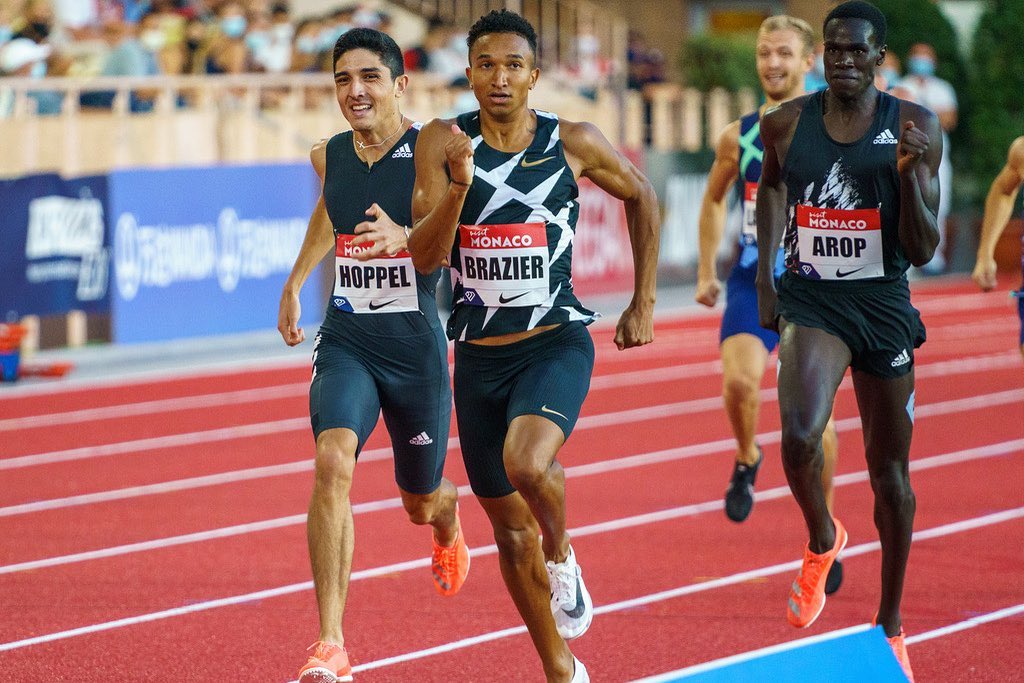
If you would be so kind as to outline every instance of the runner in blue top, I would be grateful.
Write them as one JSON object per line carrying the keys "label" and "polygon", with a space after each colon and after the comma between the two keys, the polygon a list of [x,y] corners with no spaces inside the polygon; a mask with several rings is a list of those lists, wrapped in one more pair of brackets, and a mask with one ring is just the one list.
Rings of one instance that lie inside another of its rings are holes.
{"label": "runner in blue top", "polygon": [[[754,281],[757,269],[756,224],[754,214],[757,184],[760,178],[763,147],[759,134],[761,113],[783,102],[804,94],[805,76],[812,66],[815,38],[813,28],[801,19],[780,15],[767,18],[758,31],[755,62],[766,101],[761,108],[728,125],[720,136],[701,209],[698,275],[695,301],[710,307],[716,305],[722,287],[716,273],[716,255],[723,236],[729,187],[736,186],[742,202],[742,221],[736,259],[727,281],[726,304],[721,325],[720,346],[723,370],[723,399],[737,444],[733,473],[725,498],[725,512],[732,521],[743,522],[752,510],[754,485],[762,462],[762,452],[755,440],[760,402],[760,387],[769,355],[778,342],[778,334],[759,325]],[[825,463],[822,473],[829,509],[832,505],[832,480],[838,445],[834,422],[830,420],[823,439]],[[839,588],[842,564],[835,563],[829,593]],[[778,250],[774,273],[782,274],[782,249]]]}
{"label": "runner in blue top", "polygon": [[398,105],[407,85],[400,48],[387,35],[371,29],[353,29],[339,39],[334,50],[336,99],[352,129],[315,145],[310,158],[323,186],[295,265],[282,294],[277,328],[290,346],[303,342],[298,292],[312,270],[333,246],[335,252],[334,291],[313,348],[313,378],[310,388],[310,416],[316,443],[315,479],[307,524],[309,548],[320,618],[320,635],[312,655],[299,674],[300,683],[326,683],[353,680],[341,629],[353,551],[353,520],[349,495],[356,459],[382,413],[391,438],[396,478],[410,521],[433,526],[433,580],[438,593],[450,596],[459,590],[469,569],[469,555],[458,519],[456,488],[442,477],[452,408],[446,345],[433,296],[440,272],[416,273],[406,247],[415,170],[412,157],[420,126],[405,119]]}
{"label": "runner in blue top", "polygon": [[[972,277],[983,291],[990,291],[996,287],[996,263],[994,257],[995,247],[1012,214],[1014,204],[1019,190],[1024,181],[1024,135],[1015,139],[1010,146],[1006,163],[991,185],[986,200],[981,235],[977,252],[976,264]],[[1021,321],[1019,341],[1022,357],[1024,357],[1024,282],[1021,283],[1021,289],[1013,293],[1017,300],[1018,313]],[[1024,268],[1024,233],[1021,237],[1021,261]]]}
{"label": "runner in blue top", "polygon": [[482,17],[470,30],[468,76],[481,110],[450,120],[435,120],[424,127],[415,154],[417,174],[413,200],[414,229],[408,244],[418,271],[430,272],[447,259],[456,288],[448,334],[456,340],[454,387],[460,441],[470,483],[493,526],[503,578],[537,649],[548,681],[587,681],[587,672],[562,640],[580,636],[590,625],[594,609],[566,530],[564,471],[555,456],[572,431],[589,384],[595,350],[585,326],[596,316],[577,301],[571,282],[572,244],[578,213],[576,180],[583,175],[625,203],[635,269],[635,296],[618,322],[614,341],[620,350],[652,342],[659,218],[657,199],[648,180],[590,124],[569,122],[529,107],[527,95],[537,81],[537,36],[532,26],[518,14],[502,10]]}

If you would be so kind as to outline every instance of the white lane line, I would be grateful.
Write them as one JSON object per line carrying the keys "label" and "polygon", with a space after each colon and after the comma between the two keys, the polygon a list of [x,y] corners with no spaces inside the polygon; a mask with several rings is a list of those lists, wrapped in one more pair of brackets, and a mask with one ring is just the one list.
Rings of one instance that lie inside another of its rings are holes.
{"label": "white lane line", "polygon": [[773,645],[706,662],[681,669],[635,680],[631,683],[667,683],[685,676],[690,676],[765,657],[772,655],[805,647],[870,630],[872,626],[868,623],[835,630],[809,637],[802,638]]}
{"label": "white lane line", "polygon": [[[305,459],[287,463],[91,493],[11,505],[0,508],[0,517],[10,516],[192,489],[275,476],[289,475],[313,469],[313,460]],[[712,410],[720,404],[719,396],[672,404],[582,417],[577,423],[576,429],[587,429]],[[1007,404],[1019,404],[1024,401],[1024,389],[1018,389],[916,406],[915,414],[917,419]],[[636,457],[646,462],[662,462],[654,458],[677,459],[726,450],[734,443],[731,438],[612,460],[579,467],[603,467],[607,468],[632,467]],[[390,447],[364,451],[360,458],[362,462],[378,461],[392,457]],[[836,422],[837,430],[841,432],[860,428],[860,418],[845,418]],[[761,444],[774,443],[781,438],[778,430],[758,435]],[[775,391],[767,389],[761,392],[762,402],[768,403],[776,399]],[[449,452],[459,445],[458,437],[450,437],[448,444]]]}
{"label": "white lane line", "polygon": [[[184,615],[313,589],[312,580],[269,589],[218,599],[199,602],[179,607],[90,625],[0,644],[0,652]],[[736,584],[797,569],[801,563],[800,559],[738,573],[729,576],[658,592],[618,602],[595,607],[595,614],[603,614]],[[493,640],[525,632],[525,627],[517,627],[462,640],[436,647],[358,665],[354,670],[368,670],[462,648],[487,640]],[[936,538],[1024,517],[1024,506],[920,531],[914,533],[914,541]],[[421,558],[352,573],[351,581],[429,566],[430,558]],[[581,536],[623,528],[622,519],[570,530],[571,535]],[[844,550],[844,557],[848,558],[878,550],[881,545],[876,541],[849,547]],[[498,552],[494,544],[475,548],[470,552],[474,556],[490,555]],[[634,526],[651,523],[649,515],[638,515]],[[670,514],[675,510],[663,511]]]}
{"label": "white lane line", "polygon": [[992,622],[1019,615],[1024,615],[1024,604],[1019,604],[1014,606],[970,618],[966,620],[922,633],[906,637],[905,642],[909,645],[977,627]]}
{"label": "white lane line", "polygon": [[[240,535],[306,523],[306,514],[299,514],[280,518],[153,540],[8,565],[0,567],[0,575],[51,567]],[[722,501],[718,499],[581,527],[572,532],[577,535],[587,535],[696,515],[721,509]],[[995,457],[1024,451],[1024,438],[915,460],[910,463],[910,470],[916,472],[991,457]],[[662,462],[683,448],[620,459],[631,463],[615,461],[566,468],[566,477],[571,478],[652,462]],[[387,509],[398,509],[401,505],[401,498],[388,499],[353,505],[353,513],[358,514]],[[755,492],[755,500],[762,502],[786,497],[791,494],[787,485]],[[867,481],[867,471],[836,475],[833,486],[840,487]],[[470,487],[462,486],[457,489],[460,496],[471,495]]]}
{"label": "white lane line", "polygon": [[[804,647],[869,630],[872,626],[866,623],[846,628],[831,631],[807,638],[800,639],[754,650],[665,673],[633,681],[632,683],[667,683],[685,677],[768,656],[774,654]],[[952,634],[1011,617],[1024,613],[1024,603],[987,613],[916,635],[906,637],[907,645]]]}
{"label": "white lane line", "polygon": [[[171,448],[308,429],[308,418],[300,417],[281,420],[140,439],[0,459],[0,470],[124,454],[160,448]],[[955,374],[968,374],[1019,365],[1019,354],[1013,351],[919,365],[915,370],[917,378],[944,377]],[[721,407],[720,396],[598,415],[583,416],[575,428],[589,428],[594,420],[616,415],[623,421],[650,419]],[[611,386],[642,385],[658,382],[658,372],[638,374],[627,372],[605,377],[615,377]],[[764,401],[777,400],[774,387],[761,392]],[[848,376],[841,385],[842,390],[852,385]],[[710,368],[710,364],[702,364],[701,373]],[[631,383],[627,380],[631,375],[636,379]]]}
{"label": "white lane line", "polygon": [[[747,571],[716,579],[687,585],[634,598],[595,607],[595,616],[673,599],[701,592],[730,586],[797,570],[801,565],[801,559]],[[525,625],[517,628],[488,633],[430,648],[368,662],[352,668],[354,672],[369,670],[420,659],[433,655],[456,650],[526,632]],[[913,542],[955,534],[1024,517],[1024,506],[1014,509],[940,526],[914,533]],[[844,559],[881,550],[877,541],[857,545],[844,550]]]}

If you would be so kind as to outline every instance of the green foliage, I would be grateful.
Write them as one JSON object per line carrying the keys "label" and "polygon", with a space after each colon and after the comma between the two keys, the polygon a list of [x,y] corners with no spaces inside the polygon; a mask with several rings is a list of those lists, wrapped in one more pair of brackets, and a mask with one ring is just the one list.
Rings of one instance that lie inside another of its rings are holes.
{"label": "green foliage", "polygon": [[703,34],[692,36],[684,41],[680,54],[680,69],[685,85],[704,91],[719,87],[734,91],[744,88],[759,90],[759,83],[756,71],[755,54],[756,36],[752,34],[729,36]]}
{"label": "green foliage", "polygon": [[981,17],[975,33],[973,56],[975,75],[970,88],[972,103],[971,148],[972,164],[986,188],[1005,162],[1009,144],[1015,137],[1024,134],[1024,59],[1020,40],[1024,33],[1024,0],[991,0],[988,10]]}

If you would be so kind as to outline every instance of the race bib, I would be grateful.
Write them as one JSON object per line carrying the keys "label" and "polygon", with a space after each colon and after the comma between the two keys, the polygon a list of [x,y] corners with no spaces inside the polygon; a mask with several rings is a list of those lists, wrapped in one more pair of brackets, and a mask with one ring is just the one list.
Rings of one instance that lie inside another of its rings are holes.
{"label": "race bib", "polygon": [[335,284],[331,303],[340,310],[352,313],[383,313],[419,311],[415,272],[410,254],[404,249],[391,256],[384,255],[365,262],[356,260],[353,255],[372,247],[372,243],[352,245],[355,235],[336,235],[336,248]]}
{"label": "race bib", "polygon": [[877,208],[848,210],[819,208],[803,205],[796,205],[796,221],[800,261],[800,274],[810,279],[839,280],[851,280],[881,277],[885,274],[884,270],[880,213]]}
{"label": "race bib", "polygon": [[463,302],[472,305],[495,307],[523,307],[543,304],[550,296],[548,264],[547,231],[544,223],[494,225],[459,225],[459,248],[462,284],[464,293]]}
{"label": "race bib", "polygon": [[758,184],[753,182],[744,182],[743,209],[743,219],[741,228],[742,234],[741,239],[744,244],[755,244],[757,237],[756,210],[756,197]]}

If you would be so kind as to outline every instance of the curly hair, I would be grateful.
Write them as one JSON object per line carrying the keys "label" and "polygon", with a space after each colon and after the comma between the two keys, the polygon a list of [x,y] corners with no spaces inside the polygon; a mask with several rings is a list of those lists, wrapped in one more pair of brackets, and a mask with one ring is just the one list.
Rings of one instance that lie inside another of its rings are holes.
{"label": "curly hair", "polygon": [[862,19],[869,22],[872,26],[874,31],[875,45],[880,48],[885,45],[887,30],[887,22],[883,13],[875,6],[868,2],[860,0],[850,0],[839,5],[829,12],[823,24],[823,29],[834,19]]}
{"label": "curly hair", "polygon": [[527,41],[534,56],[536,56],[538,47],[536,31],[529,21],[513,11],[503,9],[499,11],[495,9],[483,16],[470,28],[467,38],[467,45],[470,52],[478,39],[485,35],[497,33],[511,33],[521,36]]}

